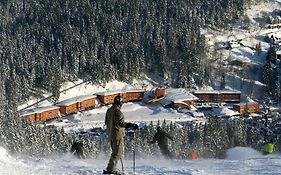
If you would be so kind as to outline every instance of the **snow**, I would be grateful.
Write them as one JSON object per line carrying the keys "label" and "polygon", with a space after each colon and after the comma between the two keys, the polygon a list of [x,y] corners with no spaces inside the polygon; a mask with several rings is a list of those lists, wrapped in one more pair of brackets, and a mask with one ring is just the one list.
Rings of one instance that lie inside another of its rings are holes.
{"label": "snow", "polygon": [[232,110],[227,108],[228,107],[223,107],[221,108],[214,108],[212,112],[212,116],[213,115],[220,117],[228,117],[235,116],[239,116],[240,114],[239,112],[235,111]]}
{"label": "snow", "polygon": [[60,108],[56,106],[43,106],[45,107],[40,107],[32,109],[27,110],[22,112],[21,115],[25,116],[26,115],[37,113],[51,110],[58,109]]}
{"label": "snow", "polygon": [[[266,20],[266,16],[272,16],[272,11],[276,10],[280,10],[281,4],[281,0],[272,0],[267,3],[262,3],[258,5],[253,6],[249,9],[246,12],[251,22],[250,26],[248,30],[242,29],[241,25],[239,22],[228,31],[215,31],[208,29],[201,30],[203,31],[201,32],[208,36],[213,35],[209,40],[210,46],[217,45],[224,49],[227,43],[232,41],[235,42],[240,40],[241,46],[226,50],[227,49],[222,50],[225,58],[231,57],[232,59],[241,61],[242,63],[253,64],[262,64],[264,61],[264,57],[270,45],[271,44],[265,41],[265,37],[270,34],[270,35],[274,34],[277,35],[280,30],[279,28],[269,29],[266,27],[268,24]],[[258,55],[254,49],[257,43],[261,43],[262,52]]]}
{"label": "snow", "polygon": [[280,3],[281,1],[279,0],[272,0],[268,3],[262,3],[258,5],[252,6],[250,9],[246,10],[246,13],[252,22],[255,22],[256,19],[261,18],[263,17],[266,12],[267,14],[275,10],[275,9],[279,9],[280,7]]}
{"label": "snow", "polygon": [[95,94],[98,95],[104,95],[104,96],[108,95],[121,94],[124,92],[122,91],[106,91],[104,92],[100,92]]}
{"label": "snow", "polygon": [[80,102],[87,99],[96,98],[96,95],[90,94],[88,95],[82,95],[68,99],[67,99],[56,104],[58,106],[65,106],[79,102]]}
{"label": "snow", "polygon": [[176,103],[180,103],[184,101],[190,100],[190,101],[199,99],[197,97],[193,95],[189,92],[184,89],[180,89],[182,88],[178,89],[167,89],[166,92],[166,96],[160,103],[164,106],[165,106],[173,102]]}
{"label": "snow", "polygon": [[193,92],[195,93],[193,94],[235,94],[233,93],[237,94],[241,94],[241,92],[236,90],[197,90]]}
{"label": "snow", "polygon": [[[207,159],[185,160],[167,160],[160,157],[159,158],[145,159],[138,159],[136,156],[136,163],[135,174],[133,170],[133,159],[124,159],[123,161],[125,173],[129,175],[209,175],[214,175],[218,174],[225,175],[235,175],[239,174],[256,175],[269,174],[276,175],[281,174],[280,169],[281,162],[280,155],[276,154],[265,156],[258,152],[250,148],[240,147],[235,147],[228,151],[226,159]],[[4,148],[0,147],[0,174],[7,175],[87,175],[95,175],[102,174],[102,170],[106,167],[109,158],[87,159],[78,159],[69,153],[65,154],[58,154],[43,158],[33,157],[18,155],[10,156]],[[119,160],[118,169],[121,170],[121,165]]]}

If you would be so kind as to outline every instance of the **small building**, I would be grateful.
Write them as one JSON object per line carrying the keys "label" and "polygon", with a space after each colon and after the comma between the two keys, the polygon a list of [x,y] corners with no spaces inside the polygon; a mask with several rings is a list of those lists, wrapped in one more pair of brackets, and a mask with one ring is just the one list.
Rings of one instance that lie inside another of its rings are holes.
{"label": "small building", "polygon": [[51,119],[58,118],[60,115],[59,107],[55,106],[44,106],[46,107],[41,107],[33,109],[28,110],[21,112],[21,116],[22,116],[26,119],[32,121],[40,122],[44,122]]}
{"label": "small building", "polygon": [[224,90],[220,91],[214,90],[198,90],[193,92],[193,95],[197,97],[199,99],[195,102],[200,103],[215,103],[232,102],[240,102],[241,94],[241,92],[240,91],[230,90]]}
{"label": "small building", "polygon": [[193,95],[197,97],[199,99],[195,102],[203,103],[208,102],[215,102],[216,100],[216,98],[218,91],[212,90],[196,90],[198,91],[194,91],[193,94]]}
{"label": "small building", "polygon": [[112,91],[110,92],[103,92],[97,93],[95,94],[99,100],[101,104],[105,105],[110,104],[112,104],[114,102],[114,98],[119,95],[122,96],[123,99],[123,93],[125,92],[119,91]]}
{"label": "small building", "polygon": [[60,111],[61,113],[66,115],[67,114],[75,113],[81,110],[81,102],[77,97],[69,99],[68,99],[60,102],[55,105],[60,107]]}
{"label": "small building", "polygon": [[240,102],[241,97],[241,93],[240,91],[230,90],[221,90],[223,91],[219,91],[217,97],[217,102]]}
{"label": "small building", "polygon": [[160,102],[163,107],[168,108],[175,108],[173,109],[186,108],[190,106],[190,105],[194,105],[196,100],[198,100],[198,98],[192,94],[183,89],[172,89],[168,91],[166,97]]}
{"label": "small building", "polygon": [[137,90],[137,89],[135,90],[126,90],[123,94],[123,101],[125,102],[137,100],[142,100],[144,96],[145,90],[141,89]]}
{"label": "small building", "polygon": [[95,106],[97,103],[97,97],[98,96],[94,95],[90,94],[92,95],[82,95],[77,97],[77,101],[80,101],[80,110],[84,110],[88,108],[95,107]]}
{"label": "small building", "polygon": [[161,87],[157,87],[157,88],[150,91],[147,91],[144,93],[143,102],[145,104],[157,103],[164,99],[166,94],[166,89]]}
{"label": "small building", "polygon": [[155,89],[154,94],[154,98],[158,98],[166,96],[165,95],[165,88],[159,87]]}
{"label": "small building", "polygon": [[245,102],[247,103],[243,103],[235,104],[233,105],[233,109],[237,111],[241,114],[247,113],[245,112],[252,113],[257,112],[260,108],[260,104],[256,102]]}

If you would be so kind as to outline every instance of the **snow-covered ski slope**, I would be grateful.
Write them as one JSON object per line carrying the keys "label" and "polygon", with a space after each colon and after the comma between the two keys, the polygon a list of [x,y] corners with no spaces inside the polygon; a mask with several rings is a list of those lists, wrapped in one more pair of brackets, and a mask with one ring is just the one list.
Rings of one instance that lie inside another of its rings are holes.
{"label": "snow-covered ski slope", "polygon": [[[264,156],[252,149],[241,147],[237,147],[230,150],[226,159],[208,159],[186,160],[166,160],[162,158],[155,158],[148,160],[142,160],[136,159],[136,165],[135,174],[139,175],[214,175],[218,174],[223,175],[262,175],[266,174],[275,175],[281,174],[281,155],[272,155]],[[10,156],[4,148],[0,147],[0,174],[3,175],[100,175],[107,164],[108,158],[90,159],[78,159],[70,154],[56,155],[46,158],[42,158],[22,156]],[[124,166],[124,171],[129,175],[133,175],[133,159],[123,160]],[[121,169],[121,165],[119,163],[119,169]]]}

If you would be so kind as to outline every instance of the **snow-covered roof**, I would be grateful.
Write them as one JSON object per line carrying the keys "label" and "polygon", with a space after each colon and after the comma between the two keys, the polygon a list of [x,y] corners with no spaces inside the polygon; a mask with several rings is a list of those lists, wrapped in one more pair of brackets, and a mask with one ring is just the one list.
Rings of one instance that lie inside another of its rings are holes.
{"label": "snow-covered roof", "polygon": [[88,94],[90,95],[82,95],[72,98],[62,101],[56,104],[58,106],[65,106],[79,102],[80,102],[87,99],[94,98],[97,96],[93,94]]}
{"label": "snow-covered roof", "polygon": [[236,104],[233,105],[243,106],[253,104],[259,104],[259,103],[254,101],[251,101],[247,102],[243,102]]}
{"label": "snow-covered roof", "polygon": [[229,116],[233,116],[240,115],[240,113],[236,111],[234,111],[230,109],[227,108],[227,107],[224,107],[220,108],[214,108],[212,112],[213,114],[219,117]]}
{"label": "snow-covered roof", "polygon": [[197,109],[195,106],[191,105],[190,106],[190,110],[192,111],[196,111]]}
{"label": "snow-covered roof", "polygon": [[228,94],[226,93],[232,94],[234,93],[241,94],[241,91],[235,90],[197,90],[192,93],[197,94],[201,94],[199,93],[204,94]]}
{"label": "snow-covered roof", "polygon": [[183,101],[190,100],[198,100],[198,98],[184,89],[180,88],[181,89],[167,89],[166,96],[160,103],[164,106],[165,106],[171,103],[171,102],[176,103],[183,103]]}
{"label": "snow-covered roof", "polygon": [[59,107],[55,106],[43,106],[45,107],[40,107],[32,109],[26,110],[27,111],[22,111],[21,114],[22,116],[38,113],[43,113],[41,112],[57,109],[59,109]]}
{"label": "snow-covered roof", "polygon": [[78,98],[76,97],[68,99],[67,99],[56,104],[58,106],[65,106],[76,103],[82,101],[80,99],[76,99]]}
{"label": "snow-covered roof", "polygon": [[122,94],[125,92],[123,91],[107,91],[103,92],[99,92],[94,94],[97,95],[103,95],[103,96],[117,94]]}
{"label": "snow-covered roof", "polygon": [[256,113],[249,113],[251,114],[247,114],[251,117],[257,118],[261,117],[261,115]]}
{"label": "snow-covered roof", "polygon": [[89,94],[91,95],[83,95],[76,97],[78,101],[79,100],[81,101],[92,98],[96,98],[97,96],[93,94]]}
{"label": "snow-covered roof", "polygon": [[127,92],[145,92],[145,90],[143,89],[132,89],[130,90],[123,91],[126,93]]}

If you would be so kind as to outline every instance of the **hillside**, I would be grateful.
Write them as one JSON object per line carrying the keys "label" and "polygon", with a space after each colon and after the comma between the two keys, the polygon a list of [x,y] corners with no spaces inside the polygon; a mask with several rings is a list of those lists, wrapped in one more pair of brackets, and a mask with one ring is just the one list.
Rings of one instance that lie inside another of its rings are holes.
{"label": "hillside", "polygon": [[[247,23],[247,28],[245,29],[246,22],[239,21],[231,27],[231,30],[216,31],[209,28],[202,28],[201,33],[209,38],[206,41],[210,51],[209,55],[215,54],[220,56],[211,57],[204,64],[208,65],[209,69],[214,69],[211,73],[214,77],[208,82],[211,84],[207,84],[201,87],[196,85],[194,88],[207,89],[205,88],[221,89],[222,83],[226,89],[234,89],[242,91],[242,101],[249,97],[260,100],[262,100],[262,95],[265,85],[260,82],[261,78],[261,69],[264,63],[270,43],[266,40],[266,36],[271,33],[275,33],[279,31],[279,28],[271,29],[265,28],[268,24],[268,19],[274,12],[280,8],[280,1],[276,0],[258,5],[252,6],[245,12],[249,19],[249,23]],[[121,87],[118,82],[118,87],[114,87],[115,80],[101,85],[94,85],[89,81],[80,80],[61,84],[59,90],[62,94],[55,100],[59,101],[76,96],[80,94],[87,94],[99,92],[107,90],[117,90],[137,88],[141,88],[145,87],[147,91],[159,85],[164,85],[171,86],[164,81],[162,77],[151,73],[138,79],[138,81],[132,80],[130,84],[124,82]],[[25,108],[29,105],[35,104],[39,106],[51,105],[53,102],[53,98],[49,98],[55,94],[32,88],[34,91],[31,90],[32,94],[26,102],[19,106],[19,110]],[[238,41],[241,43],[234,48],[228,49],[226,44],[230,41]],[[257,53],[255,49],[257,44],[261,44],[261,52]],[[76,91],[77,87],[79,89],[79,93],[72,91]],[[220,44],[223,48],[218,48]],[[222,76],[226,77],[222,80]],[[43,98],[44,101],[40,102]]]}
{"label": "hillside", "polygon": [[[37,93],[38,89],[51,93],[53,102],[59,100],[60,89],[64,83],[69,81],[74,82],[80,79],[96,84],[103,85],[110,81],[117,80],[131,84],[133,79],[141,79],[149,75],[157,75],[157,83],[170,87],[181,88],[194,88],[208,86],[216,87],[224,82],[217,77],[221,76],[217,68],[218,64],[214,61],[207,59],[212,55],[211,59],[218,60],[219,54],[214,54],[208,50],[204,37],[201,33],[201,27],[206,26],[221,30],[228,30],[230,26],[244,18],[247,8],[252,7],[252,0],[243,0],[239,1],[231,0],[226,1],[206,0],[195,3],[191,1],[170,1],[164,0],[158,3],[149,0],[133,1],[123,1],[119,3],[113,0],[77,1],[45,1],[33,0],[32,2],[22,1],[1,1],[1,25],[4,29],[0,31],[2,37],[1,48],[8,48],[1,50],[1,81],[3,90],[1,96],[6,99],[11,106],[18,106],[27,101],[30,96]],[[258,0],[258,4],[269,0]]]}
{"label": "hillside", "polygon": [[[262,96],[265,86],[261,81],[261,72],[271,43],[269,42],[267,37],[271,34],[275,34],[280,32],[280,28],[269,28],[270,24],[269,19],[279,13],[280,7],[280,1],[275,0],[267,3],[264,3],[250,7],[245,13],[248,23],[242,20],[232,25],[230,30],[218,31],[208,29],[204,29],[203,32],[208,38],[207,42],[211,50],[210,54],[217,52],[221,55],[214,60],[211,60],[217,64],[211,63],[211,65],[222,73],[218,75],[218,80],[214,82],[210,85],[216,88],[220,88],[222,81],[225,87],[239,90],[243,92],[243,98],[249,97],[262,100],[263,96]],[[255,50],[258,44],[261,47],[259,51]],[[234,48],[229,48],[230,46],[229,42],[233,42],[232,47]],[[275,51],[279,54],[278,50]]]}

